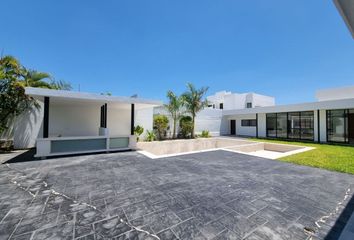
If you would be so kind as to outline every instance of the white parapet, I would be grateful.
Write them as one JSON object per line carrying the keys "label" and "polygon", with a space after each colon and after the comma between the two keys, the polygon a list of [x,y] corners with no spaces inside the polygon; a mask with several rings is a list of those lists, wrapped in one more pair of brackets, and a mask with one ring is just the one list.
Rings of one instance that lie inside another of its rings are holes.
{"label": "white parapet", "polygon": [[87,153],[104,152],[116,151],[125,150],[136,150],[136,135],[114,135],[112,136],[106,135],[104,136],[91,136],[69,137],[59,137],[41,138],[37,139],[36,145],[37,151],[35,157],[43,157],[64,155],[79,154]]}

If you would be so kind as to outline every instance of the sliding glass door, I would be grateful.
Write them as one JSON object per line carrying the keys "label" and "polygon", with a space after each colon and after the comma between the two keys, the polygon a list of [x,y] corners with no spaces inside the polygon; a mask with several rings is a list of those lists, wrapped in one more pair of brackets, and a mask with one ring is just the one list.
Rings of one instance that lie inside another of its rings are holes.
{"label": "sliding glass door", "polygon": [[348,141],[348,111],[350,110],[345,109],[343,110],[327,110],[327,141],[330,142],[338,142],[347,143]]}
{"label": "sliding glass door", "polygon": [[305,112],[295,112],[275,113],[267,114],[266,116],[267,122],[266,120],[267,126],[267,137],[288,139],[305,140],[314,140],[314,111],[307,111]]}

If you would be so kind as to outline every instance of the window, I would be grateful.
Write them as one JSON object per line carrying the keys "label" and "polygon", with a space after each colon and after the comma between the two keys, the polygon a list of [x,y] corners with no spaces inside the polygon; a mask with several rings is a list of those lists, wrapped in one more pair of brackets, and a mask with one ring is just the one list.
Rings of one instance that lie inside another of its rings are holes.
{"label": "window", "polygon": [[276,128],[277,124],[276,113],[266,114],[266,125],[267,133],[267,137],[276,137]]}
{"label": "window", "polygon": [[219,109],[223,109],[223,103],[220,103],[219,105]]}
{"label": "window", "polygon": [[314,140],[314,115],[313,111],[308,111],[306,112],[300,112],[278,113],[272,113],[266,115],[267,132],[267,137],[284,138],[303,140]]}
{"label": "window", "polygon": [[252,102],[247,102],[246,107],[247,108],[252,108]]}
{"label": "window", "polygon": [[348,142],[348,127],[347,129],[348,123],[348,110],[328,110],[327,113],[327,140],[331,142]]}
{"label": "window", "polygon": [[244,127],[254,127],[258,124],[257,123],[256,119],[245,119],[241,120],[241,126]]}

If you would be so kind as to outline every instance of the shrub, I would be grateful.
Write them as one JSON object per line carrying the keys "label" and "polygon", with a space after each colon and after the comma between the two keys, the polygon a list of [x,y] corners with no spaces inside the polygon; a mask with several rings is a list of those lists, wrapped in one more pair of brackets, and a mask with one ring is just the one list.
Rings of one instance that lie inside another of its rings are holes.
{"label": "shrub", "polygon": [[139,141],[139,139],[140,135],[144,132],[144,128],[142,126],[138,125],[134,127],[134,133],[137,137],[137,141]]}
{"label": "shrub", "polygon": [[203,130],[200,136],[200,137],[204,138],[208,138],[211,137],[211,136],[208,130]]}
{"label": "shrub", "polygon": [[164,134],[166,131],[168,127],[169,120],[168,120],[167,116],[163,115],[157,115],[155,116],[154,117],[154,128],[157,132],[158,136],[158,139],[161,140],[163,138]]}
{"label": "shrub", "polygon": [[182,116],[180,120],[180,135],[184,138],[189,138],[191,134],[193,129],[193,125],[192,118],[189,116]]}
{"label": "shrub", "polygon": [[147,139],[145,140],[150,142],[155,140],[156,136],[154,132],[152,131],[147,130],[146,138]]}

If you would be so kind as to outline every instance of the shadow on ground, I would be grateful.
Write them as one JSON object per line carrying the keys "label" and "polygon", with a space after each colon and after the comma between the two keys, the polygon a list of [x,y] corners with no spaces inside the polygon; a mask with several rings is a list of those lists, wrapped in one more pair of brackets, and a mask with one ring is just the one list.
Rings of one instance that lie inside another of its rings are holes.
{"label": "shadow on ground", "polygon": [[346,225],[347,224],[351,224],[348,222],[351,216],[354,212],[354,196],[352,196],[352,197],[349,201],[339,217],[336,221],[334,226],[332,227],[330,231],[325,238],[325,240],[328,240],[339,239],[340,236],[344,229]]}
{"label": "shadow on ground", "polygon": [[3,163],[13,163],[24,162],[36,160],[34,156],[36,151],[35,151],[34,147],[33,149],[29,149],[29,150],[18,155]]}

